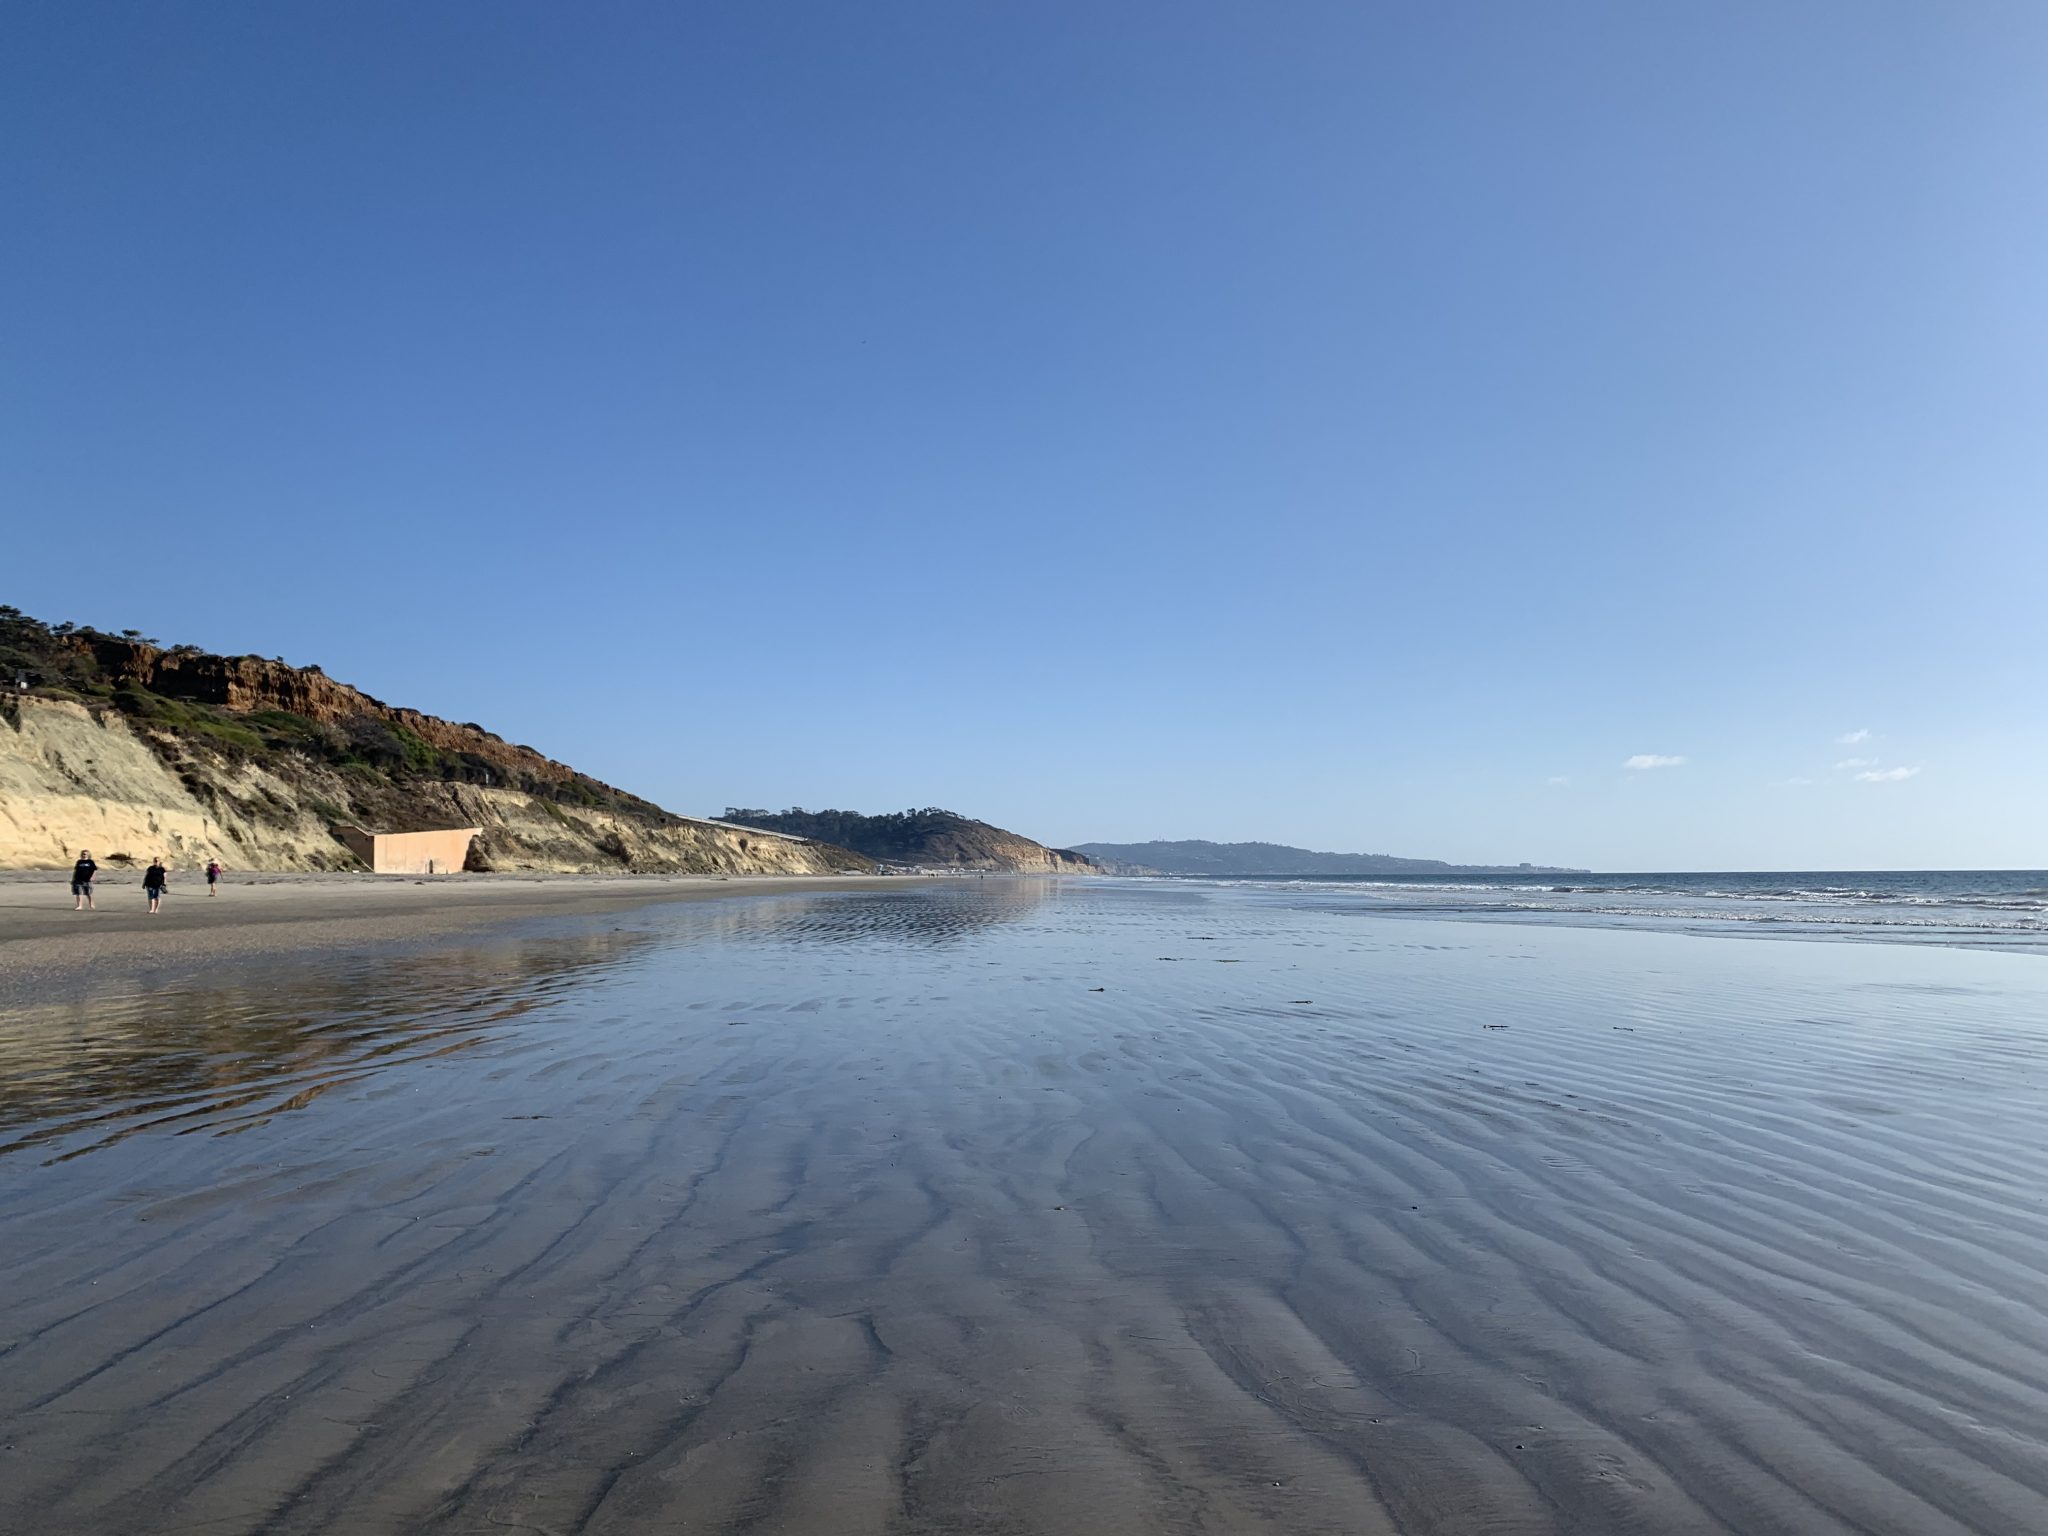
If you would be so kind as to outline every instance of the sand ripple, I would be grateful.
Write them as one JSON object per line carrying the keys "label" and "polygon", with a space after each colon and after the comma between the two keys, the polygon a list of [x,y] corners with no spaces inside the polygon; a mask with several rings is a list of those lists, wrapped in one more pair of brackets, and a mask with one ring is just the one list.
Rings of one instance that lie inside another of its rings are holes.
{"label": "sand ripple", "polygon": [[1805,1533],[2028,1536],[2048,1528],[2046,968],[2032,957],[1436,923],[1279,909],[1250,895],[978,883],[895,893],[734,901],[531,941],[0,1016],[0,1528],[66,1531],[1004,1532]]}

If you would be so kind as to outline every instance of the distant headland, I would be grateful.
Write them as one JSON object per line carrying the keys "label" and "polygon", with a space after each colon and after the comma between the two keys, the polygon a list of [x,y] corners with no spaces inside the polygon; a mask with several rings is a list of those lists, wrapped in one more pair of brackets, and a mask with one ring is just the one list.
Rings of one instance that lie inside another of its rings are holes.
{"label": "distant headland", "polygon": [[1129,843],[1081,843],[1072,849],[1115,873],[1145,873],[1226,878],[1364,878],[1412,875],[1507,874],[1585,874],[1586,870],[1527,864],[1501,865],[1467,865],[1379,854],[1321,852],[1265,842],[1221,843],[1202,840]]}
{"label": "distant headland", "polygon": [[1096,862],[1074,851],[1050,848],[1013,832],[936,807],[871,816],[842,810],[807,811],[799,807],[780,811],[728,807],[721,820],[842,847],[884,865],[931,870],[1071,874],[1103,874]]}

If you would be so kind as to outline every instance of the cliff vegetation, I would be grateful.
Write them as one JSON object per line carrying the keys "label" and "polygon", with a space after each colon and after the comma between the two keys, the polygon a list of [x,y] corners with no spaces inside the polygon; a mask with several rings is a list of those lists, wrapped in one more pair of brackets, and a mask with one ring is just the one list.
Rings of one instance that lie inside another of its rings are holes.
{"label": "cliff vegetation", "polygon": [[1049,848],[1023,836],[937,807],[870,816],[843,810],[808,811],[799,807],[780,811],[728,807],[722,820],[835,843],[884,864],[930,869],[1040,873],[1095,874],[1102,872],[1091,859],[1074,851]]}

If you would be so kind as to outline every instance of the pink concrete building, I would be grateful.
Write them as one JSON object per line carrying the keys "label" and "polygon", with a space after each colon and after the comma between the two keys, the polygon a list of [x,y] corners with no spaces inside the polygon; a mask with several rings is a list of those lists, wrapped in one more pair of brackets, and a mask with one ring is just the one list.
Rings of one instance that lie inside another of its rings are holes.
{"label": "pink concrete building", "polygon": [[353,827],[337,829],[341,840],[376,873],[415,874],[445,874],[463,871],[472,840],[481,829],[474,827],[398,833],[369,833]]}

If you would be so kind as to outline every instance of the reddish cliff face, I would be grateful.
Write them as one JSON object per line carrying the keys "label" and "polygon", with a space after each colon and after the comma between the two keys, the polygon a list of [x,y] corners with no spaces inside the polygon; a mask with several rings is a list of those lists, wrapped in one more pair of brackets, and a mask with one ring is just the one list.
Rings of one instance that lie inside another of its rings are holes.
{"label": "reddish cliff face", "polygon": [[418,711],[390,706],[351,686],[333,681],[321,672],[255,656],[226,657],[192,650],[166,650],[144,643],[99,637],[77,643],[90,649],[104,674],[113,682],[132,681],[158,695],[201,703],[243,714],[279,710],[330,726],[368,719],[402,727],[439,750],[465,754],[499,766],[508,780],[561,782],[587,777],[565,765],[474,726],[450,722]]}
{"label": "reddish cliff face", "polygon": [[103,672],[114,682],[133,681],[161,695],[214,705],[241,712],[280,709],[312,719],[331,723],[368,714],[392,713],[380,701],[313,671],[253,656],[228,657],[187,650],[166,651],[148,644],[105,638],[80,643],[90,649]]}

